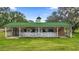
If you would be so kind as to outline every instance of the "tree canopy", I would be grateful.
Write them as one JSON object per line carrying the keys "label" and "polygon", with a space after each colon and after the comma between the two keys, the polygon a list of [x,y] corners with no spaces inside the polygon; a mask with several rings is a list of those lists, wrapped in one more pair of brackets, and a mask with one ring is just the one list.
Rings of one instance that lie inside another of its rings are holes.
{"label": "tree canopy", "polygon": [[78,27],[79,29],[79,7],[59,7],[57,12],[53,12],[53,14],[46,18],[48,19],[45,21],[50,22],[51,20],[51,22],[55,21],[59,21],[59,20],[68,22],[72,24],[73,33]]}
{"label": "tree canopy", "polygon": [[49,22],[54,22],[59,21],[59,16],[58,16],[56,11],[55,11],[49,16],[48,16],[46,21]]}
{"label": "tree canopy", "polygon": [[27,21],[25,18],[24,14],[22,14],[22,13],[17,11],[13,11],[8,7],[0,7],[0,27],[1,27],[6,24],[12,22],[20,22]]}

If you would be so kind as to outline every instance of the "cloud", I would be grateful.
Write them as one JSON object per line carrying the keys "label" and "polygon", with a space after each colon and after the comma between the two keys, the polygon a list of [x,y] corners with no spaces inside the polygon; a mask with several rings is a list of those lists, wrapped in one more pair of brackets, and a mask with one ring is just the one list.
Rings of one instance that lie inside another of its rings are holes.
{"label": "cloud", "polygon": [[10,9],[15,11],[16,9],[16,7],[10,7]]}

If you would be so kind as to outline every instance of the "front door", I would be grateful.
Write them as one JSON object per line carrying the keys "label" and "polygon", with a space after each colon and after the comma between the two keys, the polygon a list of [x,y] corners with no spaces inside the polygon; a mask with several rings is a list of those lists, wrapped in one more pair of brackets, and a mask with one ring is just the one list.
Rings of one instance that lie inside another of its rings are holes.
{"label": "front door", "polygon": [[17,28],[13,28],[13,36],[19,36],[19,29]]}

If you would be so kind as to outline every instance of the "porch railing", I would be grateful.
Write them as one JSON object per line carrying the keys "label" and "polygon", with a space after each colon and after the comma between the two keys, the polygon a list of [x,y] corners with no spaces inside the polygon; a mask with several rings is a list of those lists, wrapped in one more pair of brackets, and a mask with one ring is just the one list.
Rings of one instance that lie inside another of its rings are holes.
{"label": "porch railing", "polygon": [[22,37],[57,37],[57,33],[55,32],[21,32],[20,35]]}

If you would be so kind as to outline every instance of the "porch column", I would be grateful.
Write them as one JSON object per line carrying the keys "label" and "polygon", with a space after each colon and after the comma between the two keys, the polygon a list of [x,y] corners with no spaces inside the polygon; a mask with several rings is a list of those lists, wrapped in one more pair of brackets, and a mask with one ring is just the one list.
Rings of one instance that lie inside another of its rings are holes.
{"label": "porch column", "polygon": [[69,28],[66,28],[66,35],[69,36]]}
{"label": "porch column", "polygon": [[21,37],[21,28],[19,26],[19,37]]}
{"label": "porch column", "polygon": [[5,27],[5,37],[7,37],[7,27]]}
{"label": "porch column", "polygon": [[40,32],[40,28],[38,26],[38,34]]}
{"label": "porch column", "polygon": [[40,29],[40,32],[42,32],[42,26]]}
{"label": "porch column", "polygon": [[57,38],[58,36],[58,26],[57,28]]}
{"label": "porch column", "polygon": [[63,27],[64,29],[64,36],[66,36],[65,27]]}
{"label": "porch column", "polygon": [[40,37],[40,28],[38,26],[38,29],[37,36]]}
{"label": "porch column", "polygon": [[72,27],[70,27],[70,37],[72,37]]}
{"label": "porch column", "polygon": [[35,32],[37,33],[38,32],[38,28],[35,28]]}

